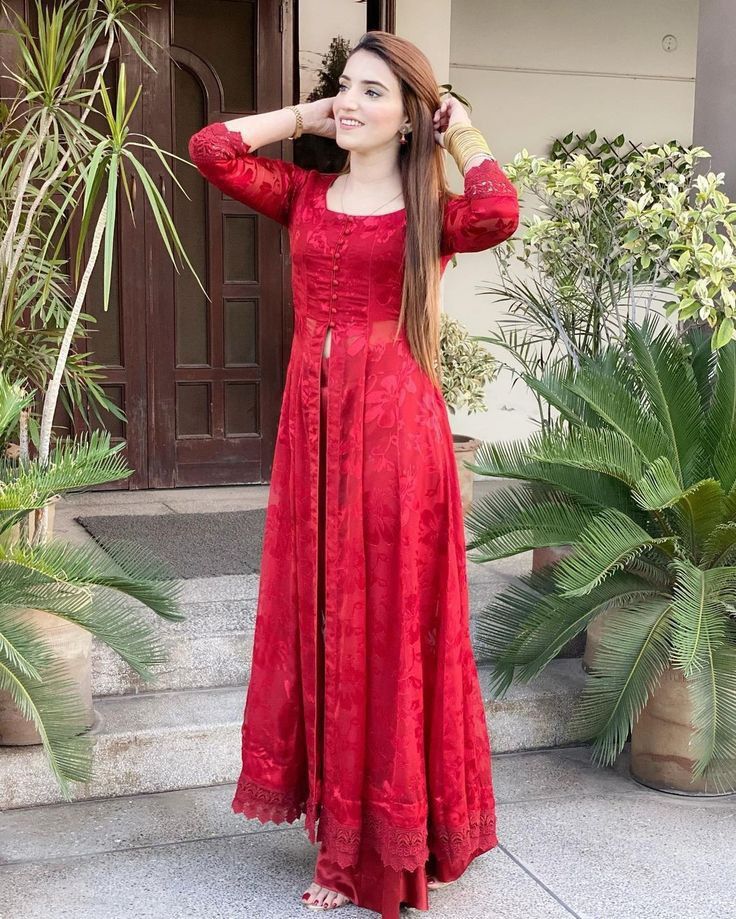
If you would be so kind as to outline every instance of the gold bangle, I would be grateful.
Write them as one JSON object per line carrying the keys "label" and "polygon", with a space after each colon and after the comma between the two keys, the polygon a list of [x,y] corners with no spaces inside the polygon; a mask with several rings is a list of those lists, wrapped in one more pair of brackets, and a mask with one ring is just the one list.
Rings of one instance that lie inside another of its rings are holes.
{"label": "gold bangle", "polygon": [[294,133],[287,138],[293,140],[298,139],[303,132],[303,118],[301,112],[295,104],[291,106],[287,106],[288,109],[294,112],[296,119],[296,123]]}
{"label": "gold bangle", "polygon": [[470,125],[459,123],[451,126],[445,133],[444,142],[446,147],[452,156],[461,172],[464,173],[467,162],[474,156],[480,153],[493,158],[487,143],[478,129]]}

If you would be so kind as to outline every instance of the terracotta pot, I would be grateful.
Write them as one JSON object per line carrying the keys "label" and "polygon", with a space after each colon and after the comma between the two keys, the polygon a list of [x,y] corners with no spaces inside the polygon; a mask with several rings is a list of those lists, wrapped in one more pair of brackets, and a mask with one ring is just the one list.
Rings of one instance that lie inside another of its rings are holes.
{"label": "terracotta pot", "polygon": [[[56,496],[47,503],[48,515],[48,522],[47,531],[50,539],[53,534],[56,504],[59,502],[59,496]],[[18,540],[20,535],[20,524],[15,524],[3,537],[4,542],[12,543]],[[35,512],[28,513],[29,527],[29,539],[32,538],[35,531]]]}
{"label": "terracotta pot", "polygon": [[[532,552],[532,571],[536,572],[568,556],[572,550],[567,546],[535,547]],[[586,642],[586,637],[584,632],[569,640],[559,651],[555,658],[578,658],[583,654]]]}
{"label": "terracotta pot", "polygon": [[605,631],[608,611],[603,611],[596,616],[586,627],[586,637],[585,649],[582,662],[583,669],[586,673],[590,673],[602,637]]}
{"label": "terracotta pot", "polygon": [[[94,722],[94,714],[91,685],[91,661],[92,635],[78,626],[52,614],[38,610],[24,610],[18,618],[29,622],[42,639],[52,650],[56,659],[63,663],[69,681],[73,683],[85,708],[85,724],[88,729]],[[32,722],[23,717],[7,691],[0,691],[0,745],[10,746],[40,744],[41,738]]]}
{"label": "terracotta pot", "polygon": [[535,547],[532,552],[532,571],[537,572],[543,568],[553,564],[570,555],[572,550],[569,546]]}
{"label": "terracotta pot", "polygon": [[[21,611],[19,618],[29,622],[65,668],[68,680],[76,687],[85,709],[85,727],[91,727],[94,721],[94,714],[91,685],[91,659],[92,635],[78,626],[50,613],[33,609]],[[24,745],[41,744],[41,739],[33,723],[23,718],[8,692],[0,690],[0,745]],[[48,537],[53,534],[56,498],[49,505]],[[19,533],[17,524],[5,537],[11,541],[17,540]],[[34,525],[33,514],[30,514],[29,533],[33,535]]]}
{"label": "terracotta pot", "polygon": [[632,730],[630,757],[630,774],[637,782],[653,789],[695,796],[720,796],[726,794],[736,795],[736,759],[730,771],[732,776],[731,791],[717,791],[700,776],[692,783],[692,767],[697,757],[691,752],[694,741],[693,708],[689,682],[681,670],[667,667]]}
{"label": "terracotta pot", "polygon": [[454,449],[462,498],[463,513],[467,513],[473,501],[473,492],[474,472],[464,466],[465,462],[474,463],[477,449],[482,442],[467,435],[453,434]]}

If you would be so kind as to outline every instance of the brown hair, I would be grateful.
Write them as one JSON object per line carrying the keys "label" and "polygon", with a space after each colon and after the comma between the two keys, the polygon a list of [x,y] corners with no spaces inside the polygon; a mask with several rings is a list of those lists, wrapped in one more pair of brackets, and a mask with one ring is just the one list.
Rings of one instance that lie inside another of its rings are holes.
{"label": "brown hair", "polygon": [[[403,289],[399,328],[405,327],[410,349],[416,361],[436,384],[440,385],[439,343],[440,317],[440,246],[444,205],[449,194],[443,151],[434,138],[433,116],[441,103],[438,84],[429,60],[419,48],[408,40],[384,31],[369,31],[363,35],[349,56],[360,50],[373,52],[383,59],[398,79],[411,130],[406,136],[407,143],[399,145],[399,162],[406,213],[406,235]],[[349,170],[349,158],[344,170]]]}

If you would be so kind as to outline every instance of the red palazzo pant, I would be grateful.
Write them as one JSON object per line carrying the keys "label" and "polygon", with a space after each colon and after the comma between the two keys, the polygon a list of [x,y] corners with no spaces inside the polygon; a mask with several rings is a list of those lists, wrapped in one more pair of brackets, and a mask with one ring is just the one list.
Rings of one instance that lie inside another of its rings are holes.
{"label": "red palazzo pant", "polygon": [[[319,885],[341,893],[357,905],[380,913],[383,919],[398,919],[401,903],[425,912],[429,909],[427,875],[430,874],[442,881],[453,881],[462,874],[464,868],[440,861],[431,855],[426,865],[413,871],[405,870],[400,871],[384,866],[376,851],[368,846],[362,846],[357,864],[344,868],[324,857],[321,847],[318,853],[314,879]],[[318,709],[318,757],[321,753],[323,740],[324,660],[324,573],[325,491],[327,400],[327,377],[329,358],[323,355],[321,369],[319,491],[318,599],[322,641],[318,643],[317,689]]]}

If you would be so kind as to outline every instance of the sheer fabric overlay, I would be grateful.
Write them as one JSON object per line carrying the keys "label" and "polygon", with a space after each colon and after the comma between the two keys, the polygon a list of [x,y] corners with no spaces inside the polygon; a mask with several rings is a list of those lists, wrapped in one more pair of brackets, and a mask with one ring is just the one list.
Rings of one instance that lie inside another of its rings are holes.
{"label": "sheer fabric overlay", "polygon": [[[397,332],[401,301],[406,210],[371,216],[347,215],[327,208],[326,191],[336,177],[253,154],[240,136],[215,123],[190,140],[190,155],[202,174],[225,193],[282,224],[289,232],[294,310],[294,332],[281,409],[266,519],[252,668],[242,728],[242,768],[232,810],[263,822],[290,823],[303,816],[310,841],[321,843],[317,872],[343,885],[346,896],[392,919],[401,900],[426,910],[426,870],[445,881],[459,877],[473,858],[497,845],[489,737],[470,637],[462,504],[447,409],[441,393],[413,359],[404,331]],[[483,251],[511,236],[518,224],[517,194],[496,161],[486,160],[466,171],[464,194],[449,199],[444,210],[440,259],[443,271],[453,252]],[[330,358],[322,358],[326,329],[331,329]]]}

